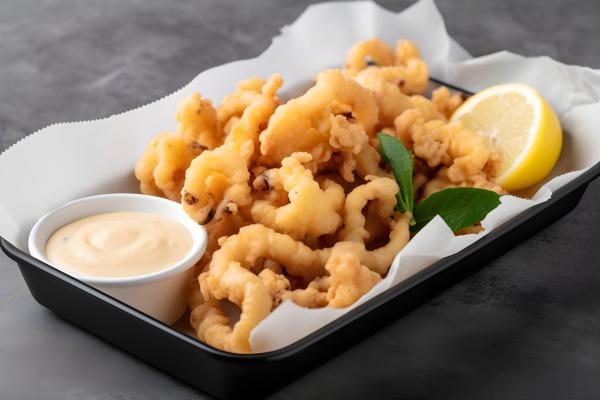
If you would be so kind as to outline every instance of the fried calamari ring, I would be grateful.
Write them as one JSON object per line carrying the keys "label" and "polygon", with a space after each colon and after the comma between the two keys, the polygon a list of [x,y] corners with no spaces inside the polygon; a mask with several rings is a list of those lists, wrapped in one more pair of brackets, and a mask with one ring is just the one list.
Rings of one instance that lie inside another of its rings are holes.
{"label": "fried calamari ring", "polygon": [[[390,74],[387,75],[379,71],[384,68],[367,68],[356,75],[356,81],[373,92],[379,108],[378,126],[388,126],[392,125],[395,118],[405,110],[414,107],[409,96],[403,93],[399,87],[399,83],[402,78],[394,76]],[[388,68],[404,68],[402,67],[385,67]]]}
{"label": "fried calamari ring", "polygon": [[[406,41],[398,41],[396,47],[396,56],[395,65],[379,67],[375,66],[367,67],[358,72],[351,74],[359,83],[373,91],[377,100],[379,111],[379,127],[391,126],[395,118],[407,109],[421,107],[421,99],[418,99],[413,103],[408,95],[422,93],[426,90],[429,79],[427,64],[420,58],[419,51],[413,43]],[[424,106],[428,108],[429,104]]]}
{"label": "fried calamari ring", "polygon": [[231,333],[231,329],[230,322],[222,310],[218,301],[214,300],[201,303],[192,309],[190,316],[190,324],[196,333],[199,340],[212,346],[221,349],[225,349],[226,345],[225,343],[226,339]]}
{"label": "fried calamari ring", "polygon": [[[386,44],[377,39],[358,43],[354,47],[353,62],[347,61],[346,67],[360,72],[348,72],[348,76],[354,76],[357,81],[375,91],[379,101],[379,106],[388,109],[382,114],[389,119],[390,112],[401,107],[408,108],[408,99],[398,95],[394,88],[405,94],[420,94],[426,90],[429,79],[429,74],[427,65],[421,58],[418,50],[413,43],[406,41],[397,41],[395,60],[392,49]],[[366,55],[372,57],[377,65],[368,67],[365,59]],[[384,62],[378,62],[370,53],[381,55],[385,53]],[[386,121],[381,121],[384,125]]]}
{"label": "fried calamari ring", "polygon": [[205,225],[207,233],[207,243],[206,248],[202,257],[195,265],[193,278],[187,293],[187,299],[189,307],[192,311],[197,306],[203,303],[203,298],[199,288],[198,275],[206,269],[212,258],[213,253],[219,248],[218,242],[221,237],[228,236],[237,233],[241,227],[245,226],[251,223],[247,218],[244,212],[239,212],[232,214],[224,212],[219,219],[214,219]]}
{"label": "fried calamari ring", "polygon": [[193,148],[185,142],[181,136],[169,133],[162,133],[151,141],[147,147],[144,153],[136,163],[135,168],[135,176],[140,182],[140,191],[145,194],[165,197],[174,201],[179,201],[181,197],[181,190],[183,186],[185,177],[185,172],[194,158],[202,151]]}
{"label": "fried calamari ring", "polygon": [[294,153],[290,156],[283,159],[281,168],[268,170],[257,178],[259,184],[266,182],[269,188],[282,189],[289,194],[289,203],[279,207],[269,201],[263,200],[258,200],[253,203],[251,210],[253,220],[283,233],[289,234],[292,238],[303,239],[307,236],[317,237],[326,234],[334,233],[342,223],[341,212],[344,201],[344,189],[333,181],[325,181],[322,189],[309,170],[301,164],[312,160],[312,156],[307,153]]}
{"label": "fried calamari ring", "polygon": [[399,82],[399,86],[404,93],[409,94],[422,94],[427,88],[429,79],[429,75],[427,63],[421,58],[420,53],[416,45],[412,42],[405,40],[400,40],[396,42],[395,56],[396,60],[395,61],[396,65],[403,66],[405,67],[405,75],[403,82]]}
{"label": "fried calamari ring", "polygon": [[[253,328],[272,311],[272,300],[266,287],[256,275],[244,268],[237,262],[232,261],[219,271],[219,279],[216,285],[212,282],[208,283],[206,276],[217,272],[213,269],[203,273],[199,277],[200,286],[203,296],[210,301],[195,308],[190,317],[190,322],[196,331],[198,338],[213,346],[227,351],[239,353],[249,353],[251,349],[249,342],[249,336]],[[227,299],[241,308],[240,320],[231,328],[229,320],[215,304],[212,300],[220,300]]]}
{"label": "fried calamari ring", "polygon": [[178,107],[176,114],[176,119],[178,123],[178,132],[187,143],[194,147],[213,149],[222,144],[224,137],[220,124],[217,119],[217,113],[210,100],[202,99],[198,93],[195,93],[190,96],[180,101]]}
{"label": "fried calamari ring", "polygon": [[241,117],[237,123],[232,127],[225,141],[225,145],[230,147],[232,151],[237,153],[248,163],[258,149],[259,145],[258,141],[259,135],[266,127],[271,116],[279,104],[279,102],[276,96],[276,91],[282,86],[283,82],[279,74],[275,74],[266,81],[262,88],[262,92],[245,108]]}
{"label": "fried calamari ring", "polygon": [[377,214],[380,216],[388,216],[392,215],[396,204],[396,195],[400,189],[397,184],[392,178],[380,177],[367,177],[373,179],[368,182],[355,188],[347,197],[344,206],[344,228],[340,231],[339,238],[343,241],[347,241],[362,242],[369,238],[369,234],[365,227],[365,217],[362,211],[367,205],[369,201],[377,200]]}
{"label": "fried calamari ring", "polygon": [[325,262],[320,264],[316,253],[302,242],[295,240],[288,235],[277,232],[261,224],[253,224],[241,228],[237,234],[221,240],[221,248],[214,253],[208,270],[209,274],[205,280],[217,286],[221,271],[225,269],[227,265],[233,261],[240,262],[245,268],[250,268],[260,259],[265,258],[274,261],[282,266],[289,275],[311,280],[325,272],[323,268]]}
{"label": "fried calamari ring", "polygon": [[224,211],[220,217],[212,219],[211,221],[204,226],[207,232],[207,247],[201,260],[202,266],[207,266],[213,254],[219,247],[218,243],[220,238],[225,236],[229,236],[238,232],[241,227],[251,224],[252,222],[246,214],[245,208],[242,212],[230,212],[228,211],[230,207],[236,207],[232,202],[232,205],[226,206]]}
{"label": "fried calamari ring", "polygon": [[266,81],[258,77],[254,77],[238,82],[236,91],[224,97],[217,110],[217,117],[219,122],[223,127],[227,125],[233,117],[240,118],[245,109],[261,95],[262,88]]}
{"label": "fried calamari ring", "polygon": [[413,149],[415,155],[426,161],[429,167],[447,166],[447,178],[452,182],[456,183],[473,181],[483,175],[486,179],[495,176],[495,168],[499,161],[499,156],[488,149],[483,138],[477,134],[465,128],[460,121],[446,123],[440,120],[425,121],[421,113],[417,110],[407,110],[395,120],[396,135],[406,144]]}
{"label": "fried calamari ring", "polygon": [[316,85],[307,91],[304,95],[289,101],[285,104],[278,107],[270,120],[267,128],[260,135],[260,149],[264,162],[271,165],[277,165],[287,156],[295,152],[307,152],[312,154],[314,162],[328,161],[334,149],[329,142],[331,126],[330,115],[343,114],[351,118],[353,123],[359,124],[368,135],[373,133],[377,119],[378,112],[377,105],[372,92],[351,79],[345,77],[339,70],[327,70],[318,75]]}
{"label": "fried calamari ring", "polygon": [[222,146],[214,150],[205,151],[193,160],[186,172],[181,201],[183,208],[193,220],[201,224],[205,224],[211,221],[215,215],[218,216],[231,202],[238,207],[250,205],[251,199],[250,194],[251,190],[248,183],[250,175],[245,162],[240,158],[239,154],[233,151],[227,146]]}
{"label": "fried calamari ring", "polygon": [[[300,306],[308,308],[318,308],[327,307],[342,308],[350,306],[366,293],[381,280],[380,275],[361,264],[358,256],[353,253],[343,253],[331,257],[325,266],[330,275],[316,278],[308,284],[307,288],[290,291],[285,289],[283,284],[276,286],[277,296],[284,300],[290,300]],[[270,278],[280,282],[285,278],[281,276],[277,278]]]}
{"label": "fried calamari ring", "polygon": [[[261,279],[243,266],[250,267],[260,259],[267,258],[283,265],[288,273],[310,279],[324,272],[323,267],[316,264],[317,256],[310,248],[286,235],[280,234],[259,224],[242,227],[238,234],[221,239],[221,248],[214,253],[208,269],[199,276],[200,288],[203,296],[208,302],[198,306],[192,313],[191,320],[199,338],[207,343],[225,350],[246,353],[251,351],[248,338],[252,329],[271,312],[273,302],[270,292]],[[241,307],[240,319],[231,330],[228,320],[212,300],[227,299]]]}
{"label": "fried calamari ring", "polygon": [[[367,177],[370,181],[356,188],[347,196],[344,208],[344,228],[340,233],[340,241],[331,248],[316,250],[321,262],[328,260],[331,256],[346,253],[356,254],[360,259],[360,263],[365,265],[370,269],[382,275],[386,273],[396,255],[407,244],[410,237],[409,230],[410,213],[403,213],[391,212],[396,203],[396,194],[399,190],[398,186],[393,179],[385,177]],[[374,250],[366,250],[365,241],[368,237],[368,231],[364,228],[365,220],[362,210],[368,202],[377,199],[382,214],[390,209],[389,220],[390,235],[388,243]]]}
{"label": "fried calamari ring", "polygon": [[340,308],[344,308],[353,304],[360,298],[369,291],[381,280],[381,276],[360,263],[360,259],[353,253],[344,253],[346,254],[335,255],[330,258],[325,267],[330,274],[330,286],[327,291],[326,298],[329,307]]}
{"label": "fried calamari ring", "polygon": [[366,40],[360,41],[353,45],[348,51],[346,58],[345,68],[353,70],[362,70],[368,66],[368,61],[371,61],[380,66],[388,66],[394,64],[394,52],[386,43],[377,38],[373,38]]}
{"label": "fried calamari ring", "polygon": [[396,65],[406,65],[410,59],[421,59],[420,52],[418,48],[413,42],[406,40],[397,40],[395,48],[395,61]]}

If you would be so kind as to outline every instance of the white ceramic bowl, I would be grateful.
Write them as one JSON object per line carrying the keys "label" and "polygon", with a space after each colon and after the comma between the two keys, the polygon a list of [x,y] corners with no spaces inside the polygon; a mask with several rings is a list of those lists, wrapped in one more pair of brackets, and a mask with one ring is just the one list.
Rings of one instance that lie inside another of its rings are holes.
{"label": "white ceramic bowl", "polygon": [[[46,214],[38,220],[31,230],[28,241],[29,252],[33,256],[143,312],[169,325],[177,321],[186,310],[186,288],[193,275],[193,266],[201,257],[206,247],[207,235],[204,228],[189,218],[178,203],[158,197],[135,194],[118,193],[93,196],[72,201]],[[132,211],[154,213],[169,217],[185,226],[189,231],[193,239],[192,248],[185,258],[177,263],[162,270],[141,276],[111,278],[82,275],[66,270],[49,262],[46,256],[45,247],[50,236],[59,228],[75,220],[96,214],[119,211]]]}

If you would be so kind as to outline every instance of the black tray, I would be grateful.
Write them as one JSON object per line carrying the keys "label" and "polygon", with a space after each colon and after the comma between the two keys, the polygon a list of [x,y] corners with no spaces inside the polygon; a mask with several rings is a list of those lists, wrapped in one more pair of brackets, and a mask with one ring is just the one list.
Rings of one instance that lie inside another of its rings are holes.
{"label": "black tray", "polygon": [[34,258],[0,238],[0,246],[9,257],[16,261],[33,297],[38,302],[67,320],[186,382],[217,397],[224,398],[240,398],[261,397],[278,389],[344,350],[354,345],[392,321],[409,312],[508,250],[565,215],[576,206],[590,182],[600,175],[600,162],[576,179],[554,192],[551,199],[525,211],[458,253],[443,259],[403,282],[393,287],[297,342],[277,351],[247,355],[232,354],[211,347],[170,327],[83,283]]}

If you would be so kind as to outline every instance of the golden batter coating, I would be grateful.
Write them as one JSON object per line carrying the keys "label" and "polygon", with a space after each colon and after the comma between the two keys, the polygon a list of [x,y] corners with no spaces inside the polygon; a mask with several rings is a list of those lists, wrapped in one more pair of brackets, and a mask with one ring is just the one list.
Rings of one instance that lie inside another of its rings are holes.
{"label": "golden batter coating", "polygon": [[272,229],[258,223],[242,227],[237,234],[221,239],[220,248],[213,255],[208,271],[210,275],[206,278],[219,280],[218,275],[212,274],[213,270],[221,271],[225,266],[233,261],[241,263],[245,268],[251,268],[259,259],[266,258],[276,262],[282,266],[289,275],[300,277],[309,280],[324,273],[324,262],[319,262],[319,258],[315,252],[301,241],[295,240],[286,234],[279,233]]}
{"label": "golden batter coating", "polygon": [[249,205],[251,201],[250,194],[251,189],[248,182],[250,177],[246,164],[237,153],[233,152],[229,147],[222,146],[214,150],[205,151],[194,159],[186,172],[185,181],[182,191],[181,203],[184,209],[193,220],[201,224],[205,224],[211,221],[215,215],[219,215],[230,202],[240,207]]}
{"label": "golden batter coating", "polygon": [[187,144],[181,136],[170,133],[162,133],[150,142],[145,152],[136,163],[135,168],[135,176],[140,182],[140,191],[145,194],[165,197],[174,201],[179,201],[181,197],[181,191],[185,177],[185,173],[191,162],[202,150],[196,149]]}
{"label": "golden batter coating", "polygon": [[432,92],[432,102],[440,113],[443,114],[446,118],[450,118],[456,109],[461,106],[465,99],[461,93],[457,92],[452,95],[447,87],[441,86]]}
{"label": "golden batter coating", "polygon": [[495,168],[499,160],[498,156],[488,149],[482,137],[464,127],[461,122],[447,122],[440,120],[432,120],[426,122],[419,110],[406,110],[395,122],[397,136],[414,151],[415,155],[426,161],[429,167],[447,166],[446,176],[451,182],[458,183],[480,180],[482,176],[486,178],[495,176]]}
{"label": "golden batter coating", "polygon": [[[330,144],[331,130],[332,126],[330,116],[335,115],[341,115],[348,116],[353,124],[358,124],[362,130],[368,134],[372,134],[377,120],[378,110],[376,102],[372,92],[351,79],[345,77],[339,70],[329,70],[318,74],[316,85],[300,97],[293,99],[278,107],[270,120],[267,129],[260,134],[260,149],[264,162],[271,165],[277,165],[286,157],[295,152],[307,152],[311,154],[315,162],[325,162],[329,160],[334,150]],[[355,144],[351,148],[355,151]]]}
{"label": "golden batter coating", "polygon": [[[249,353],[251,349],[248,339],[252,329],[270,313],[272,308],[272,300],[266,287],[256,275],[244,268],[237,262],[230,262],[226,267],[219,271],[219,279],[209,282],[205,279],[207,272],[201,274],[199,278],[201,291],[205,299],[216,300],[227,299],[241,308],[240,318],[231,329],[229,319],[211,302],[204,303],[196,308],[192,313],[190,318],[191,324],[195,329],[199,338],[209,344],[227,351],[242,353]],[[215,270],[211,270],[207,273],[216,274]]]}
{"label": "golden batter coating", "polygon": [[311,281],[305,289],[298,289],[291,291],[287,291],[282,294],[282,300],[290,300],[300,306],[308,308],[319,308],[326,307],[328,303],[327,296],[327,292],[330,286],[330,276],[324,276],[322,277],[318,277]]}
{"label": "golden batter coating", "polygon": [[224,137],[220,124],[217,119],[217,112],[210,100],[204,99],[197,93],[195,93],[179,102],[176,114],[176,119],[178,123],[178,132],[185,141],[191,146],[201,148],[213,149],[218,146],[223,142]]}
{"label": "golden batter coating", "polygon": [[237,154],[248,163],[255,155],[258,150],[259,145],[258,141],[259,135],[266,127],[271,116],[279,104],[279,102],[276,96],[276,92],[283,84],[280,74],[274,74],[263,86],[260,95],[255,97],[254,101],[247,105],[238,121],[231,128],[224,144]]}
{"label": "golden batter coating", "polygon": [[326,297],[329,307],[342,308],[350,306],[366,293],[381,280],[381,276],[360,263],[359,258],[353,253],[347,253],[345,254],[335,255],[330,258],[325,267],[330,274],[330,285]]}
{"label": "golden batter coating", "polygon": [[236,91],[224,97],[217,110],[217,118],[222,127],[230,123],[232,118],[240,118],[247,107],[255,101],[261,94],[262,88],[266,82],[265,80],[257,77],[246,79],[238,82]]}
{"label": "golden batter coating", "polygon": [[282,168],[265,171],[262,175],[267,184],[269,188],[276,190],[282,189],[289,195],[289,203],[279,207],[268,200],[258,200],[253,203],[251,211],[253,220],[278,231],[287,234],[296,239],[303,239],[307,236],[318,236],[334,233],[339,227],[342,221],[341,212],[344,201],[344,192],[342,187],[332,181],[325,180],[322,190],[319,183],[315,181],[311,172],[304,167],[302,163],[311,161],[312,157],[309,153],[294,153],[282,161]]}
{"label": "golden batter coating", "polygon": [[[395,181],[385,177],[370,177],[372,180],[356,188],[347,196],[344,208],[344,228],[340,233],[338,242],[332,248],[322,249],[316,251],[322,261],[327,260],[332,256],[347,253],[352,253],[358,256],[361,264],[365,265],[370,269],[382,275],[386,273],[395,257],[408,242],[410,235],[409,231],[410,213],[403,213],[393,212],[391,205],[395,205],[395,196],[399,189]],[[364,228],[365,220],[362,210],[368,202],[375,199],[379,201],[380,211],[389,211],[388,224],[390,230],[388,243],[371,251],[366,248],[365,241],[370,233]]]}

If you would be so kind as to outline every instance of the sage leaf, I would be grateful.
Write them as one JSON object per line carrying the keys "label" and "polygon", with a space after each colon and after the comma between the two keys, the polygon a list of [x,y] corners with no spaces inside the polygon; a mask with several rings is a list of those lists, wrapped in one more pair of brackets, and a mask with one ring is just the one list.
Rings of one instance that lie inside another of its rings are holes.
{"label": "sage leaf", "polygon": [[382,133],[377,134],[380,148],[380,152],[385,162],[390,165],[394,176],[399,186],[400,190],[397,196],[396,210],[403,212],[412,211],[414,206],[412,176],[413,170],[412,157],[410,153],[402,143],[396,137]]}
{"label": "sage leaf", "polygon": [[448,225],[454,232],[463,228],[470,226],[483,220],[489,212],[496,208],[500,203],[500,195],[495,192],[483,189],[466,187],[459,188],[448,188],[434,193],[415,206],[413,214],[416,223],[410,229],[416,233],[437,215],[440,215]]}

